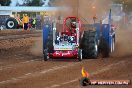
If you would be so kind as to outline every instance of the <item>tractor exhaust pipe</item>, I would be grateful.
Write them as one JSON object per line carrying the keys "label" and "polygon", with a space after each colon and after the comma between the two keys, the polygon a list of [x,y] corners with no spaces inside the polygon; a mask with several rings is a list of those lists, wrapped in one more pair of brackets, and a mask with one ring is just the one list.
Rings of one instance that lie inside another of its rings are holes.
{"label": "tractor exhaust pipe", "polygon": [[53,47],[55,45],[56,35],[56,23],[54,21],[53,26]]}

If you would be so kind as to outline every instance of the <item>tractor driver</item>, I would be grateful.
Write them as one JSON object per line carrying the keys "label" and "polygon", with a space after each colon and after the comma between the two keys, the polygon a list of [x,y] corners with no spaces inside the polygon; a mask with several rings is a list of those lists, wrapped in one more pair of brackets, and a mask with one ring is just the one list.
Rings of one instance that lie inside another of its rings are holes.
{"label": "tractor driver", "polygon": [[76,28],[76,19],[72,19],[71,22],[71,28]]}
{"label": "tractor driver", "polygon": [[76,29],[75,31],[76,27],[76,19],[72,19],[71,22],[71,27],[70,31],[72,34],[76,33]]}

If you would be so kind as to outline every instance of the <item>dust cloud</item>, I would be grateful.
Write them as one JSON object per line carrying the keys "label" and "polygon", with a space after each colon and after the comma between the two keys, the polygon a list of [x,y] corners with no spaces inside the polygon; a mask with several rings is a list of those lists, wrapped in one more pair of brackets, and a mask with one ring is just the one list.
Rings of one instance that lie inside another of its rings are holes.
{"label": "dust cloud", "polygon": [[98,19],[96,20],[99,20],[103,18],[103,15],[109,11],[111,3],[112,3],[111,0],[54,0],[52,3],[53,6],[57,6],[64,7],[66,8],[67,6],[67,10],[63,10],[63,9],[56,14],[58,14],[64,16],[62,17],[73,16],[78,16],[80,18],[85,18],[89,23],[93,23],[93,16],[97,16]]}
{"label": "dust cloud", "polygon": [[[54,0],[52,3],[53,6],[57,6],[62,7],[61,11],[59,11],[59,15],[62,15],[63,17],[70,16],[76,16],[77,14],[77,0]],[[63,9],[64,7],[68,9],[65,10]]]}
{"label": "dust cloud", "polygon": [[33,54],[35,56],[42,56],[43,51],[42,53],[43,48],[42,43],[43,45],[42,41],[42,37],[41,37],[37,39],[36,40],[35,42],[30,49],[31,54]]}
{"label": "dust cloud", "polygon": [[124,28],[120,27],[118,27],[120,28],[116,30],[116,44],[115,53],[113,55],[116,57],[128,57],[132,56],[132,26],[128,25],[130,26],[124,25],[125,27]]}
{"label": "dust cloud", "polygon": [[88,22],[89,23],[93,23],[93,17],[96,16],[97,17],[96,22],[102,20],[103,18],[106,14],[106,12],[107,14],[110,8],[111,2],[110,0],[79,0],[79,3],[78,16],[81,17],[85,18]]}
{"label": "dust cloud", "polygon": [[[111,3],[112,3],[111,0],[63,0],[57,1],[59,0],[53,0],[55,1],[51,3],[55,6],[70,7],[70,8],[65,11],[62,10],[55,13],[56,14],[59,16],[60,15],[64,17],[69,16],[77,16],[81,18],[81,17],[85,18],[88,22],[89,23],[93,23],[93,19],[91,18],[96,15],[98,19],[96,20],[100,20],[104,18],[102,17],[105,16],[109,11]],[[132,27],[128,26],[127,28],[123,27],[118,27],[118,29],[116,29],[116,45],[115,52],[113,54],[114,57],[119,57],[132,56],[132,38],[131,40],[132,34]],[[32,46],[31,52],[35,55],[41,55],[42,53],[42,41],[43,40],[39,39],[34,46],[33,48]],[[125,24],[124,26],[126,26]]]}

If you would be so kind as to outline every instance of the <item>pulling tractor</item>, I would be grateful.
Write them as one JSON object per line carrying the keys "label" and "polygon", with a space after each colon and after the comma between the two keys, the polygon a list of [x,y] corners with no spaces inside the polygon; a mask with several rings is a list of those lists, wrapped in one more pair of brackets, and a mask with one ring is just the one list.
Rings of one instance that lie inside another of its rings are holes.
{"label": "pulling tractor", "polygon": [[75,17],[67,17],[63,22],[63,26],[62,30],[58,32],[56,27],[56,23],[53,22],[44,24],[43,31],[43,49],[44,61],[46,61],[51,58],[53,59],[56,58],[74,58],[79,60],[80,61],[84,58],[97,58],[100,53],[103,57],[108,57],[110,53],[114,51],[115,37],[115,33],[113,28],[112,30],[111,24],[103,24],[99,23],[91,24],[81,24],[81,22],[79,18]]}

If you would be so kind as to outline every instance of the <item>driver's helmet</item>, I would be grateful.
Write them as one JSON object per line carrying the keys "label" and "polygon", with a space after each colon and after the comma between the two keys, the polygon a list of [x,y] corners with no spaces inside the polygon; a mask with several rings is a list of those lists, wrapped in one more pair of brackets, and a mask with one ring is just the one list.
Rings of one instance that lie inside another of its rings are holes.
{"label": "driver's helmet", "polygon": [[76,21],[74,20],[72,21],[71,22],[71,26],[72,28],[76,28]]}

